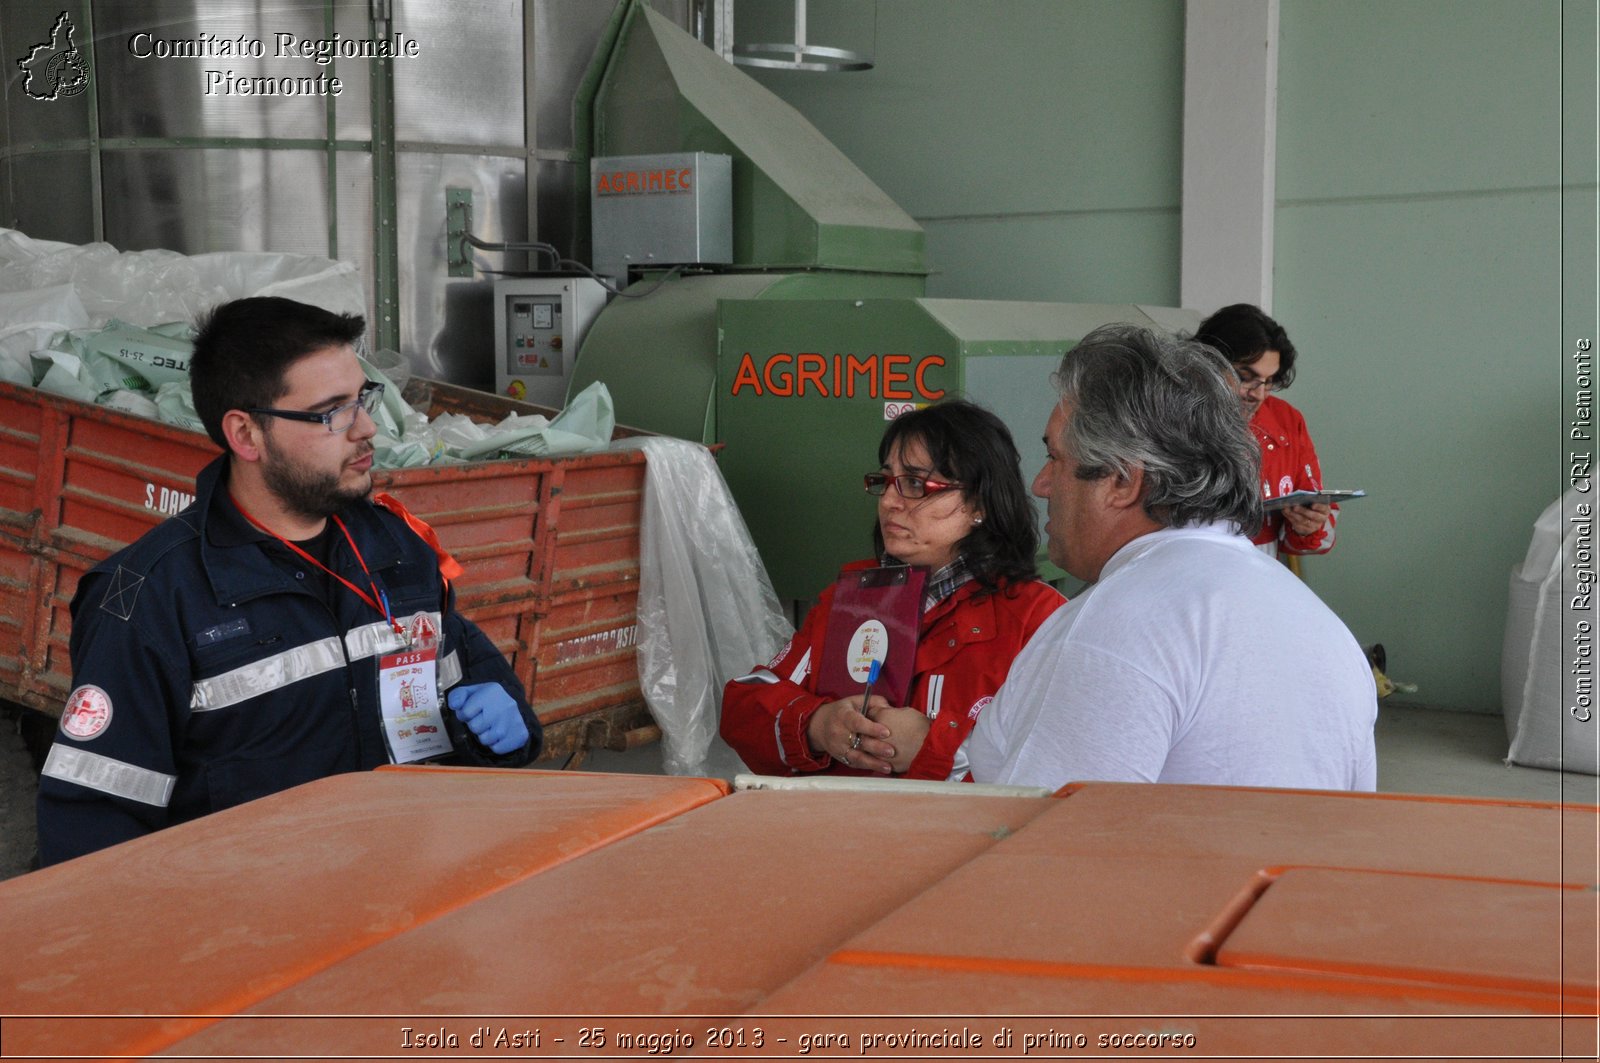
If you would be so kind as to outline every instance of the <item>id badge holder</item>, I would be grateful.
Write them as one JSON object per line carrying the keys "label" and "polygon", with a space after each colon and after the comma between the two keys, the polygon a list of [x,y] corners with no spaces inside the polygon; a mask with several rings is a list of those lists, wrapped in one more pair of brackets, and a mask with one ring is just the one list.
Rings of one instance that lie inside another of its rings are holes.
{"label": "id badge holder", "polygon": [[419,639],[379,658],[378,683],[385,741],[391,763],[408,764],[451,752],[453,747],[442,717],[436,669],[438,646],[437,639]]}

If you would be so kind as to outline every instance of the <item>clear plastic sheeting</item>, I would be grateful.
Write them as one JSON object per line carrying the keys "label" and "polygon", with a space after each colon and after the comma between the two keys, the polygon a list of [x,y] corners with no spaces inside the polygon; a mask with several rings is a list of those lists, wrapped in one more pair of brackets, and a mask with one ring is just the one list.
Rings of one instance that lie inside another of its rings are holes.
{"label": "clear plastic sheeting", "polygon": [[33,352],[46,348],[53,336],[70,330],[89,327],[89,318],[73,286],[69,284],[59,284],[35,290],[14,292],[0,291],[0,379],[26,386],[32,386],[32,371],[29,360]]}
{"label": "clear plastic sheeting", "polygon": [[0,228],[0,293],[35,293],[70,284],[89,320],[62,324],[64,328],[105,327],[113,317],[144,327],[175,321],[192,322],[201,312],[223,301],[250,296],[283,296],[342,313],[364,313],[366,295],[355,265],[315,256],[265,252],[217,252],[190,256],[167,250],[120,252],[106,243],[79,245],[33,239],[18,231]]}
{"label": "clear plastic sheeting", "polygon": [[120,252],[108,244],[77,245],[33,239],[16,230],[0,228],[0,379],[199,430],[187,393],[192,324],[202,312],[220,303],[243,297],[279,295],[342,313],[362,313],[366,297],[355,266],[315,256],[260,252],[221,252],[190,256],[163,250]]}
{"label": "clear plastic sheeting", "polygon": [[1600,775],[1600,754],[1596,738],[1600,721],[1574,717],[1573,707],[1595,714],[1592,659],[1585,657],[1582,677],[1562,659],[1574,650],[1567,633],[1582,621],[1592,633],[1596,619],[1589,584],[1582,588],[1566,573],[1577,571],[1580,551],[1592,553],[1592,534],[1575,521],[1569,525],[1563,517],[1589,498],[1574,490],[1545,510],[1535,523],[1533,536],[1524,562],[1512,569],[1502,667],[1502,704],[1510,747],[1507,761],[1526,766]]}
{"label": "clear plastic sheeting", "polygon": [[663,735],[663,768],[673,775],[705,775],[708,752],[717,733],[723,685],[756,662],[770,660],[792,635],[746,526],[710,453],[700,444],[664,437],[639,437],[618,441],[614,447],[637,447],[646,453],[647,467],[641,535],[637,657],[641,688]]}

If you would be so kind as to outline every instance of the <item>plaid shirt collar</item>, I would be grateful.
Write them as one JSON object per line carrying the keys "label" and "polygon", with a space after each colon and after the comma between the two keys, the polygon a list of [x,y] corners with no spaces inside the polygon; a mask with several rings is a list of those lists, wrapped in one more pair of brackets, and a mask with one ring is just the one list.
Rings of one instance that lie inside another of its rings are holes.
{"label": "plaid shirt collar", "polygon": [[[964,557],[958,557],[952,562],[931,573],[925,585],[922,604],[924,613],[931,611],[935,606],[946,599],[960,587],[973,578],[967,567]],[[893,555],[884,554],[880,560],[883,565],[905,564]]]}

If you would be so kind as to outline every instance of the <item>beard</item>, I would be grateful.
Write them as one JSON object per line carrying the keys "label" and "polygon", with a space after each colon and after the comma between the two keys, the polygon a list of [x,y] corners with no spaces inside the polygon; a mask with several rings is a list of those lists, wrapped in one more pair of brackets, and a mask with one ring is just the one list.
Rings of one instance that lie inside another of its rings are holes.
{"label": "beard", "polygon": [[[295,462],[266,441],[264,447],[268,459],[262,463],[261,474],[265,485],[286,509],[302,517],[318,520],[327,518],[368,496],[373,488],[370,472],[363,474],[359,483],[349,486],[341,485],[342,471],[331,473],[306,467]],[[355,458],[359,458],[372,451],[369,444]]]}

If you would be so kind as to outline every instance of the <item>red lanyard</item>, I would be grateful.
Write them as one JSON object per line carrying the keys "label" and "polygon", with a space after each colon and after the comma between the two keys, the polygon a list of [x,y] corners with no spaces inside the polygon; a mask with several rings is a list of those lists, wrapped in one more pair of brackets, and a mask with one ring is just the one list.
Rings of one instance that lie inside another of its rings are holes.
{"label": "red lanyard", "polygon": [[254,518],[236,499],[232,499],[234,505],[250,524],[277,540],[292,552],[338,581],[376,611],[382,614],[398,637],[405,638],[405,631],[391,613],[386,593],[379,588],[370,573],[360,552],[343,521],[336,514],[331,517],[342,533],[366,576],[371,591],[370,595],[331,569],[293,542],[286,539]]}

